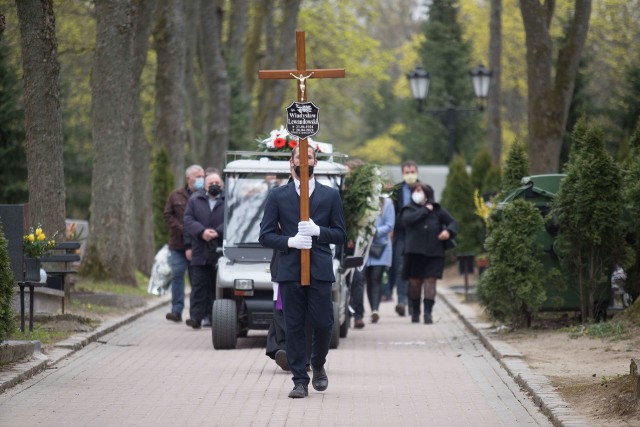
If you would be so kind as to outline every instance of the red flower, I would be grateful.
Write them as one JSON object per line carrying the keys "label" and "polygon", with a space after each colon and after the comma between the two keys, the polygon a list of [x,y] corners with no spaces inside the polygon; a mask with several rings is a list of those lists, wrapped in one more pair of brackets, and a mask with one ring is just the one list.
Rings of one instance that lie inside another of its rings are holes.
{"label": "red flower", "polygon": [[297,145],[297,141],[294,139],[289,139],[288,144],[289,148],[293,150]]}
{"label": "red flower", "polygon": [[278,135],[274,140],[274,147],[278,149],[281,148],[282,148],[286,145],[286,141],[285,138]]}

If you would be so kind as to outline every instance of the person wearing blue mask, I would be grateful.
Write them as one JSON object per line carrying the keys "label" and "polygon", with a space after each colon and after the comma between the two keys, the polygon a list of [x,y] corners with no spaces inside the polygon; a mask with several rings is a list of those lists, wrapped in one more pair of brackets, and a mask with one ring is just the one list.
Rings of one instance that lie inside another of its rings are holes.
{"label": "person wearing blue mask", "polygon": [[172,273],[171,285],[172,299],[171,311],[166,314],[166,319],[171,321],[182,322],[182,312],[184,308],[185,288],[184,274],[189,270],[190,246],[189,242],[185,242],[183,231],[184,215],[190,195],[204,188],[204,169],[198,165],[191,165],[186,170],[186,185],[171,192],[164,208],[164,220],[170,230],[169,248],[170,252],[170,265]]}

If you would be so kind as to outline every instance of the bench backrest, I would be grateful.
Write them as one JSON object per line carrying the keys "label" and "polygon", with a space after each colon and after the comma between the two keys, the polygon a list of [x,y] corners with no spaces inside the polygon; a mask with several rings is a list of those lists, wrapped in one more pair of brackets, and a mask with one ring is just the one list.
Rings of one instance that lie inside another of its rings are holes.
{"label": "bench backrest", "polygon": [[0,223],[2,224],[4,235],[8,242],[8,251],[10,262],[12,272],[16,281],[24,280],[23,274],[23,243],[24,221],[24,204],[12,205],[0,204]]}

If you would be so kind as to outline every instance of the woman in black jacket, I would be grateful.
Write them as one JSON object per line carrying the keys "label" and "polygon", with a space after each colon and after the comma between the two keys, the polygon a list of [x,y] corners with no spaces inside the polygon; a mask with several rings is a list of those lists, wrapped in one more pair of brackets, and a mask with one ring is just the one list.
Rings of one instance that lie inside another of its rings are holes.
{"label": "woman in black jacket", "polygon": [[435,302],[436,290],[436,280],[442,277],[445,259],[445,242],[455,237],[459,229],[459,225],[449,212],[434,201],[433,189],[428,185],[418,182],[413,189],[411,194],[412,202],[402,208],[399,218],[405,230],[404,260],[403,265],[402,278],[409,281],[409,300],[412,311],[412,323],[419,323],[420,311],[420,298],[424,287],[424,324],[432,324],[432,309]]}

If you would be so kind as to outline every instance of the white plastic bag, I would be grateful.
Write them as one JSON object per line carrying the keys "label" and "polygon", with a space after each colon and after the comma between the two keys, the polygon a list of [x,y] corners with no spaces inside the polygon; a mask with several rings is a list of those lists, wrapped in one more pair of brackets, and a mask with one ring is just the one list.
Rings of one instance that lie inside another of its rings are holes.
{"label": "white plastic bag", "polygon": [[152,267],[148,288],[148,293],[159,296],[164,295],[169,290],[171,282],[172,274],[170,264],[170,252],[168,245],[164,245],[154,257],[154,263]]}

